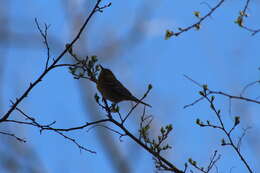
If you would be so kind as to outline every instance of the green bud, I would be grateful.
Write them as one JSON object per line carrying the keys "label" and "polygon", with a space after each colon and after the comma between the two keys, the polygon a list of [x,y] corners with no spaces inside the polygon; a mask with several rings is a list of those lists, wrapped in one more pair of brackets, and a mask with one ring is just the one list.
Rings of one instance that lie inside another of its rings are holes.
{"label": "green bud", "polygon": [[151,85],[153,84],[149,84],[148,87],[149,90],[151,90],[153,86]]}
{"label": "green bud", "polygon": [[198,24],[193,25],[195,26],[196,30],[200,30],[201,26],[201,25],[197,23]]}
{"label": "green bud", "polygon": [[179,27],[178,29],[179,31],[183,31],[183,29]]}
{"label": "green bud", "polygon": [[221,141],[221,145],[223,146],[226,145],[226,140],[225,142],[224,137]]}
{"label": "green bud", "polygon": [[93,63],[97,62],[98,61],[97,56],[91,56],[91,61],[93,61]]}
{"label": "green bud", "polygon": [[239,124],[240,122],[240,117],[239,116],[235,116],[235,120],[234,124],[235,126]]}
{"label": "green bud", "polygon": [[243,16],[239,15],[241,16],[238,16],[235,22],[237,24],[241,27],[243,27]]}
{"label": "green bud", "polygon": [[196,12],[193,12],[196,17],[199,18],[200,18],[200,12],[198,11],[194,11]]}
{"label": "green bud", "polygon": [[173,128],[172,124],[170,124],[165,127],[165,128],[167,131],[171,131]]}
{"label": "green bud", "polygon": [[97,103],[98,102],[99,102],[100,97],[99,97],[97,93],[95,93],[94,97]]}
{"label": "green bud", "polygon": [[163,135],[165,132],[165,130],[162,126],[160,130]]}
{"label": "green bud", "polygon": [[199,93],[201,96],[205,96],[205,93],[203,91],[199,91]]}
{"label": "green bud", "polygon": [[167,40],[174,35],[173,31],[167,30],[166,31],[165,36],[165,40]]}
{"label": "green bud", "polygon": [[208,90],[208,85],[204,84],[203,87],[203,88],[205,91]]}

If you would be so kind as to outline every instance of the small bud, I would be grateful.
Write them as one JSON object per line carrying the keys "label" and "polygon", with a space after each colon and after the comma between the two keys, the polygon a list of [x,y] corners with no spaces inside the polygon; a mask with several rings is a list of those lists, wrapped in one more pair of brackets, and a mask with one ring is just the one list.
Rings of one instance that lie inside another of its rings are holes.
{"label": "small bud", "polygon": [[166,31],[165,36],[165,40],[167,40],[174,35],[173,31],[167,30]]}
{"label": "small bud", "polygon": [[240,11],[239,14],[241,16],[243,16],[248,17],[248,13],[247,15],[244,11]]}
{"label": "small bud", "polygon": [[119,112],[120,108],[118,105],[115,107],[115,111],[118,112]]}
{"label": "small bud", "polygon": [[75,67],[68,67],[71,74],[75,74],[77,68]]}
{"label": "small bud", "polygon": [[95,93],[94,97],[97,103],[98,102],[99,102],[100,97],[99,97],[97,93]]}
{"label": "small bud", "polygon": [[95,62],[94,63],[98,61],[97,56],[91,56],[91,61]]}
{"label": "small bud", "polygon": [[223,146],[226,145],[226,142],[223,138],[221,141],[221,145]]}
{"label": "small bud", "polygon": [[235,116],[235,120],[234,124],[235,126],[239,124],[240,122],[240,117],[239,116]]}
{"label": "small bud", "polygon": [[194,25],[196,29],[196,30],[200,30],[201,26],[199,23],[198,23]]}
{"label": "small bud", "polygon": [[100,69],[101,69],[99,65],[96,65],[95,68],[96,71],[100,71]]}
{"label": "small bud", "polygon": [[215,99],[215,96],[211,96],[211,101],[212,103]]}
{"label": "small bud", "polygon": [[197,165],[197,162],[195,161],[194,160],[192,164],[194,165]]}
{"label": "small bud", "polygon": [[203,91],[199,91],[199,93],[201,96],[205,96],[205,93]]}
{"label": "small bud", "polygon": [[178,29],[179,31],[183,31],[183,29],[179,27]]}
{"label": "small bud", "polygon": [[201,127],[205,127],[205,125],[200,119],[196,119],[196,124],[200,126]]}
{"label": "small bud", "polygon": [[162,126],[160,130],[163,135],[165,132],[165,130]]}
{"label": "small bud", "polygon": [[205,91],[208,90],[208,86],[205,84],[204,83],[203,88]]}
{"label": "small bud", "polygon": [[65,46],[67,48],[69,48],[68,51],[70,54],[74,54],[73,53],[72,45],[69,49],[70,44],[67,43]]}
{"label": "small bud", "polygon": [[239,15],[241,16],[238,16],[235,22],[237,24],[241,27],[243,27],[243,16]]}
{"label": "small bud", "polygon": [[193,162],[192,158],[189,158],[188,161],[190,163],[192,163]]}
{"label": "small bud", "polygon": [[200,12],[198,11],[194,11],[196,12],[193,12],[196,17],[199,18],[200,18]]}
{"label": "small bud", "polygon": [[210,104],[210,107],[213,111],[215,108],[214,104]]}
{"label": "small bud", "polygon": [[151,85],[153,84],[149,84],[148,87],[149,90],[151,90],[153,86]]}
{"label": "small bud", "polygon": [[165,128],[167,131],[171,131],[173,129],[172,124],[170,124],[165,127]]}
{"label": "small bud", "polygon": [[84,76],[85,75],[81,72],[80,71],[79,76],[80,78]]}

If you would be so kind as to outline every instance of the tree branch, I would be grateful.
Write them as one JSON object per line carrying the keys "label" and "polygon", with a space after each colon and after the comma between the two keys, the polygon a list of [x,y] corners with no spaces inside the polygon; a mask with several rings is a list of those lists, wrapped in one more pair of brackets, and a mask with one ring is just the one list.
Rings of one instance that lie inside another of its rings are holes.
{"label": "tree branch", "polygon": [[0,123],[8,119],[10,115],[20,103],[23,99],[24,100],[35,86],[42,81],[42,80],[50,70],[54,68],[55,66],[62,58],[66,53],[80,37],[82,33],[86,27],[90,20],[93,15],[97,12],[96,9],[98,9],[100,4],[102,0],[97,0],[97,1],[94,7],[87,18],[86,19],[84,23],[80,29],[78,33],[68,46],[64,49],[56,59],[54,59],[53,63],[46,69],[45,70],[34,82],[29,84],[29,86],[22,95],[18,98],[17,97],[15,102],[8,111],[4,114],[0,120]]}

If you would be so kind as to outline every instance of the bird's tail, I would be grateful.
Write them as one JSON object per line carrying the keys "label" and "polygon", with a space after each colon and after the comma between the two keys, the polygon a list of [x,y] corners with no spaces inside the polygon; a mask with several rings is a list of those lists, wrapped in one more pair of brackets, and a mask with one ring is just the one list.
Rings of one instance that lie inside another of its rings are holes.
{"label": "bird's tail", "polygon": [[133,101],[137,102],[135,103],[140,103],[146,105],[144,106],[152,107],[152,106],[136,98],[135,97]]}
{"label": "bird's tail", "polygon": [[145,105],[145,106],[152,107],[152,106],[146,103],[139,100],[139,102]]}

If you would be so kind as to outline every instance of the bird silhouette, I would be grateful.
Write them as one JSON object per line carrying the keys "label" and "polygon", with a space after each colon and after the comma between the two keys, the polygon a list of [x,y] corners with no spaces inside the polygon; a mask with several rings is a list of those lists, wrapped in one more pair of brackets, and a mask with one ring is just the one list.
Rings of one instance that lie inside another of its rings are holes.
{"label": "bird silhouette", "polygon": [[98,78],[97,83],[97,88],[102,95],[104,99],[110,100],[112,102],[116,104],[122,101],[134,101],[134,102],[143,104],[150,107],[152,106],[148,104],[143,102],[132,95],[132,93],[118,80],[117,79],[111,70],[105,68],[100,65],[101,71]]}

